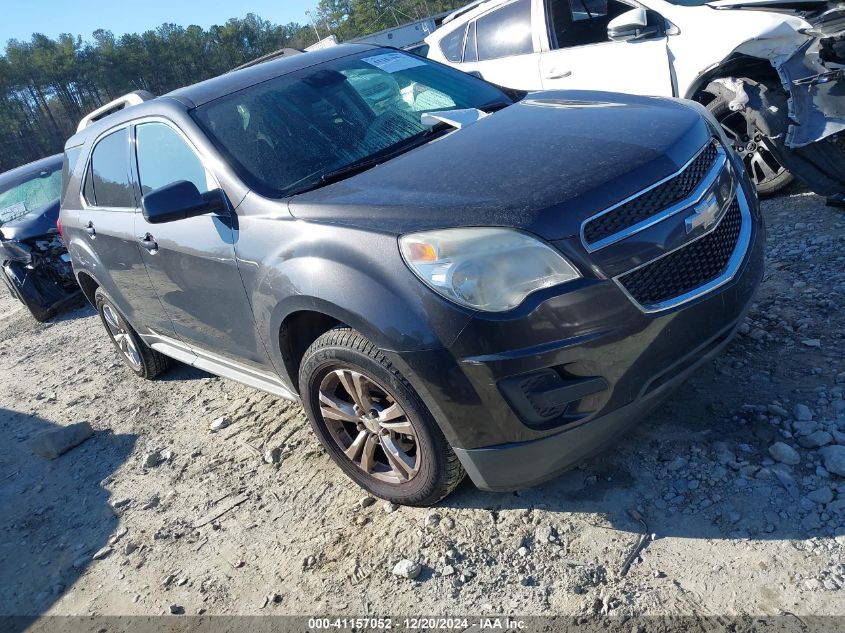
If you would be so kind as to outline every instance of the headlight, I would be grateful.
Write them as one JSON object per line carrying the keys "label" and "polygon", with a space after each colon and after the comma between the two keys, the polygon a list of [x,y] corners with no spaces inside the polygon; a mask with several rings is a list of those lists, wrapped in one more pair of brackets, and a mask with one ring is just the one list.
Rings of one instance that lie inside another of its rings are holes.
{"label": "headlight", "polygon": [[402,256],[411,269],[423,282],[445,297],[463,306],[489,312],[502,312],[516,307],[532,292],[579,278],[580,274],[561,254],[539,240],[516,230],[497,228],[457,228],[416,233],[402,236],[399,241]]}

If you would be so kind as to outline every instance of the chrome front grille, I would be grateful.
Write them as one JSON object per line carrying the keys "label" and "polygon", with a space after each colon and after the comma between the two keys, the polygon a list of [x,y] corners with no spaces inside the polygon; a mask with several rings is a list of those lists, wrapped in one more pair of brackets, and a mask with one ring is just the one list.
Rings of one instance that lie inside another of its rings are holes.
{"label": "chrome front grille", "polygon": [[619,282],[636,302],[642,306],[655,307],[691,292],[716,279],[724,272],[737,246],[743,221],[739,204],[735,198],[729,209],[716,228],[699,239],[665,256],[618,277]]}
{"label": "chrome front grille", "polygon": [[711,141],[680,171],[645,191],[588,220],[583,226],[583,236],[587,245],[594,247],[615,236],[644,222],[680,201],[690,196],[702,182],[716,163],[719,155],[715,141]]}
{"label": "chrome front grille", "polygon": [[[628,297],[644,312],[655,312],[675,307],[711,291],[733,278],[740,266],[750,243],[751,233],[750,209],[724,148],[716,139],[712,139],[678,172],[608,209],[587,219],[581,226],[581,235],[585,248],[601,261],[608,259],[603,251],[661,222],[672,222],[672,232],[680,224],[687,239],[682,240],[673,232],[673,249],[645,261],[632,256],[632,266],[612,278]],[[610,260],[631,247],[620,243],[618,250],[609,249]]]}

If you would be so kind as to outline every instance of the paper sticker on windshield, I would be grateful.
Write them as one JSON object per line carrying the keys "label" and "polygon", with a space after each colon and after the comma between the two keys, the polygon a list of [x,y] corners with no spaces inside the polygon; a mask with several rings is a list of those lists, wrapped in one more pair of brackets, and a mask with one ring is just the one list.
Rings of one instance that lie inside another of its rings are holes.
{"label": "paper sticker on windshield", "polygon": [[362,58],[362,61],[374,66],[387,73],[393,73],[412,68],[425,65],[425,61],[415,56],[396,52],[397,53],[386,53],[370,57]]}
{"label": "paper sticker on windshield", "polygon": [[19,202],[0,210],[0,224],[12,221],[26,215],[27,209],[24,202]]}

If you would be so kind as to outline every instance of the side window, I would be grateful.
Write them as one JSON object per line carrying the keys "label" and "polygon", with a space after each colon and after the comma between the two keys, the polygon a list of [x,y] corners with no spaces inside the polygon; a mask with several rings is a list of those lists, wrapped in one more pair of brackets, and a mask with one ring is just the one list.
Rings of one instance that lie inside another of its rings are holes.
{"label": "side window", "polygon": [[464,62],[471,62],[478,61],[478,58],[476,42],[476,23],[472,22],[469,26],[467,33],[463,59]]}
{"label": "side window", "polygon": [[461,58],[463,47],[465,28],[458,28],[445,36],[439,43],[442,52],[446,59],[452,62],[461,62]]}
{"label": "side window", "polygon": [[104,137],[98,142],[94,148],[86,177],[84,189],[84,196],[87,203],[93,206],[120,208],[135,208],[135,200],[129,180],[128,157],[128,128],[123,128]]}
{"label": "side window", "polygon": [[595,44],[610,41],[607,35],[607,25],[613,19],[635,7],[619,0],[546,0],[546,8],[551,48],[557,49]]}
{"label": "side window", "polygon": [[185,180],[193,183],[202,194],[215,187],[199,158],[180,135],[167,124],[153,122],[136,125],[136,149],[140,183],[142,195],[180,180]]}
{"label": "side window", "polygon": [[517,0],[479,18],[476,22],[476,31],[478,61],[525,54],[533,52],[533,43],[531,29],[531,0]]}

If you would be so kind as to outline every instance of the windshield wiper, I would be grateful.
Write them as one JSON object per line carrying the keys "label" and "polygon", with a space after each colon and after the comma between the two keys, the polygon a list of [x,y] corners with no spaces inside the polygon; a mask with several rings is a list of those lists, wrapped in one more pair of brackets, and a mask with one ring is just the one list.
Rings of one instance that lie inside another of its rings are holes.
{"label": "windshield wiper", "polygon": [[368,170],[387,160],[387,156],[386,157],[371,158],[349,164],[343,167],[328,172],[321,175],[318,182],[309,188],[315,188],[333,183],[355,174]]}
{"label": "windshield wiper", "polygon": [[366,171],[397,156],[429,141],[434,136],[445,131],[455,129],[451,125],[444,123],[437,124],[383,150],[371,156],[349,164],[334,170],[321,174],[317,180],[301,188],[290,191],[286,195],[298,195],[339,181],[361,172]]}
{"label": "windshield wiper", "polygon": [[498,101],[481,107],[480,109],[489,114],[491,114],[514,104],[512,103],[514,102]]}

